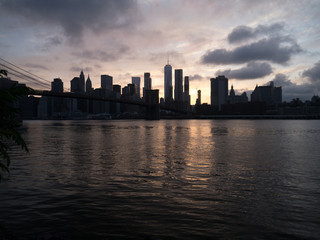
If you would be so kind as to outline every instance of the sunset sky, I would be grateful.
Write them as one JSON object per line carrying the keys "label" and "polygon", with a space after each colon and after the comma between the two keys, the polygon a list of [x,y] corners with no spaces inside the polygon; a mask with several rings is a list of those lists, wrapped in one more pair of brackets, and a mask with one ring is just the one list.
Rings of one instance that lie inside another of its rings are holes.
{"label": "sunset sky", "polygon": [[151,72],[152,87],[160,90],[160,96],[163,96],[164,75],[163,71],[168,55],[173,69],[183,68],[183,74],[190,76],[190,88],[192,105],[196,100],[196,92],[199,88],[202,92],[202,102],[210,103],[210,79],[220,74],[229,77],[229,89],[233,85],[237,93],[247,92],[248,97],[257,84],[264,85],[273,80],[276,86],[283,86],[283,101],[298,97],[305,101],[320,93],[320,0],[261,1],[245,0],[241,1],[185,0],[144,0],[139,1],[119,0],[108,1],[98,0],[56,0],[52,1],[36,0],[0,0],[0,57],[17,65],[49,81],[59,76],[63,81],[66,92],[70,86],[70,80],[83,70],[87,79],[89,73],[94,88],[100,87],[100,74],[107,74],[113,76],[114,84],[126,85],[131,82],[131,76],[140,76],[143,84],[143,72]]}

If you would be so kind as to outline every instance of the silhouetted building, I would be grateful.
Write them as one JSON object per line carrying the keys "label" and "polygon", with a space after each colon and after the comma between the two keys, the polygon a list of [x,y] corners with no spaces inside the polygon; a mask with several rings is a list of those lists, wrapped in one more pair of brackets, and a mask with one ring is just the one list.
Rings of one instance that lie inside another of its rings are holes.
{"label": "silhouetted building", "polygon": [[59,78],[55,78],[53,82],[51,82],[51,91],[54,92],[62,93],[63,91],[63,83],[61,79]]}
{"label": "silhouetted building", "polygon": [[[100,101],[93,101],[93,114],[98,114],[103,113],[110,114],[110,108],[111,104],[110,102]],[[93,90],[93,96],[102,97],[114,97],[114,95],[115,93],[106,89],[102,88],[98,88]]]}
{"label": "silhouetted building", "polygon": [[83,71],[81,71],[79,81],[79,88],[80,88],[82,93],[85,93],[85,77],[83,73]]}
{"label": "silhouetted building", "polygon": [[130,96],[134,96],[137,97],[137,88],[136,84],[129,84],[123,88],[122,91],[122,96],[126,97]]}
{"label": "silhouetted building", "polygon": [[146,108],[146,119],[149,120],[157,120],[160,118],[159,107],[159,91],[158,89],[156,90],[146,90],[145,102],[150,105]]}
{"label": "silhouetted building", "polygon": [[197,93],[196,105],[201,105],[201,90],[198,90]]}
{"label": "silhouetted building", "polygon": [[244,92],[240,95],[236,95],[232,85],[231,87],[230,94],[227,99],[227,103],[230,104],[242,103],[246,103],[248,102],[248,98],[246,92]]}
{"label": "silhouetted building", "polygon": [[220,111],[223,104],[226,104],[228,95],[228,79],[224,76],[218,76],[218,77],[210,79],[211,83],[211,105],[218,108]]}
{"label": "silhouetted building", "polygon": [[171,103],[173,100],[173,93],[172,76],[172,67],[173,66],[169,65],[169,60],[166,66],[165,64],[164,71],[164,101],[167,103]]}
{"label": "silhouetted building", "polygon": [[117,93],[121,94],[121,86],[119,85],[113,85],[113,91]]}
{"label": "silhouetted building", "polygon": [[140,85],[141,81],[140,77],[132,77],[132,84],[135,84],[137,87],[137,95],[140,99],[141,96],[140,91]]}
{"label": "silhouetted building", "polygon": [[[115,98],[119,99],[120,97],[121,99],[121,86],[119,85],[113,85],[113,91],[115,94]],[[111,104],[111,112],[114,113],[118,113],[116,114],[120,113],[121,108],[121,104],[119,103],[113,103],[115,104]]]}
{"label": "silhouetted building", "polygon": [[38,116],[38,106],[40,99],[40,98],[32,96],[31,96],[24,98],[24,100],[20,103],[21,105],[21,115],[22,119],[36,119]]}
{"label": "silhouetted building", "polygon": [[111,91],[113,90],[113,77],[108,75],[101,75],[101,88],[104,89]]}
{"label": "silhouetted building", "polygon": [[145,74],[144,72],[144,83],[143,94],[143,98],[145,98],[145,91],[147,90],[151,90],[152,86],[152,80],[150,76],[150,73],[146,72]]}
{"label": "silhouetted building", "polygon": [[83,91],[81,90],[83,90],[80,83],[80,78],[78,77],[74,77],[71,81],[71,92],[78,93],[83,93]]}
{"label": "silhouetted building", "polygon": [[186,109],[189,109],[190,107],[190,102],[189,87],[189,76],[185,76],[184,81],[184,105]]}
{"label": "silhouetted building", "polygon": [[130,91],[128,86],[126,86],[122,88],[122,96],[125,97],[130,96]]}
{"label": "silhouetted building", "polygon": [[92,82],[88,74],[88,77],[86,81],[86,93],[91,93],[93,90],[92,86]]}
{"label": "silhouetted building", "polygon": [[181,69],[175,69],[175,81],[174,98],[176,108],[181,109],[183,109],[183,70]]}
{"label": "silhouetted building", "polygon": [[280,87],[274,87],[274,83],[272,82],[271,81],[269,86],[256,86],[255,90],[252,92],[251,97],[251,102],[264,102],[268,105],[277,105],[282,103],[282,88]]}
{"label": "silhouetted building", "polygon": [[[85,93],[85,84],[84,75],[82,71],[81,72],[80,77],[74,77],[71,81],[71,92],[83,94]],[[84,99],[72,99],[71,107],[71,111],[74,112],[80,112],[84,113],[87,112],[87,101]],[[49,100],[50,102],[50,99]]]}
{"label": "silhouetted building", "polygon": [[[50,102],[51,106],[50,105],[51,112],[50,116],[51,116],[55,115],[53,113],[63,112],[62,111],[62,110],[64,106],[64,99],[60,97],[50,97],[48,101]],[[51,82],[51,91],[54,92],[59,93],[63,93],[63,83],[61,79],[59,78],[55,78],[53,82]]]}

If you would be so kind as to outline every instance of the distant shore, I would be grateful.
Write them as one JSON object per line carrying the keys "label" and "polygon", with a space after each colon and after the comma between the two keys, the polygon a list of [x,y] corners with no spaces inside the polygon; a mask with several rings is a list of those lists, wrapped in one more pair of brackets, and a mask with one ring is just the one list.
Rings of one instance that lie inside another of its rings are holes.
{"label": "distant shore", "polygon": [[252,120],[261,119],[278,119],[282,120],[289,119],[287,120],[302,119],[311,119],[309,120],[316,119],[320,119],[320,115],[201,115],[197,116],[190,116],[190,118],[181,116],[182,117],[175,117],[161,116],[160,119],[236,119],[254,119]]}

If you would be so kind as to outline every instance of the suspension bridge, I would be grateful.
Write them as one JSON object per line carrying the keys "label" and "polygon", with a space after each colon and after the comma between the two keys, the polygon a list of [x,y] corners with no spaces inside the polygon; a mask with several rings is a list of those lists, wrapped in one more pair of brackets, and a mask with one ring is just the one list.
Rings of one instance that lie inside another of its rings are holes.
{"label": "suspension bridge", "polygon": [[146,97],[144,100],[140,99],[136,100],[125,98],[116,98],[112,97],[98,96],[87,94],[78,93],[70,92],[53,92],[45,89],[50,89],[51,85],[51,81],[47,80],[32,73],[0,57],[0,68],[6,70],[8,74],[8,78],[12,76],[12,78],[20,83],[26,84],[27,86],[32,88],[29,95],[40,96],[54,97],[79,99],[92,100],[106,102],[111,102],[134,105],[141,106],[146,108],[146,119],[153,120],[157,120],[160,118],[159,111],[161,110],[165,110],[181,114],[192,114],[193,112],[189,110],[181,109],[176,108],[159,104],[159,90],[146,90]]}

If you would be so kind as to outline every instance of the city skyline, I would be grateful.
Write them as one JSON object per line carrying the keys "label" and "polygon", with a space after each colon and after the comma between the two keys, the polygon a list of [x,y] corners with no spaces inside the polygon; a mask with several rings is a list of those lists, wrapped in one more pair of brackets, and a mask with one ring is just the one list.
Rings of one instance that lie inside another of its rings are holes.
{"label": "city skyline", "polygon": [[196,104],[197,90],[201,90],[202,102],[210,103],[210,79],[224,74],[238,94],[246,91],[249,97],[256,85],[265,85],[272,81],[278,86],[282,86],[284,101],[289,101],[293,98],[309,99],[320,90],[319,15],[320,1],[261,1],[257,2],[245,1],[238,3],[234,1],[129,1],[87,2],[78,1],[76,5],[71,1],[56,1],[52,4],[42,1],[20,1],[12,0],[0,2],[0,24],[2,31],[0,35],[0,45],[1,57],[50,81],[59,76],[66,84],[83,69],[86,76],[90,75],[93,89],[100,87],[100,76],[105,74],[113,76],[113,82],[123,87],[130,83],[133,76],[143,78],[144,72],[150,72],[152,79],[152,89],[159,89],[159,96],[164,98],[164,67],[169,56],[172,69],[183,69],[183,76],[189,76],[191,104]]}

